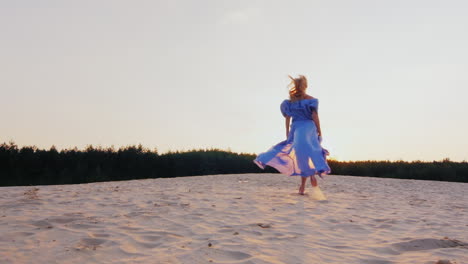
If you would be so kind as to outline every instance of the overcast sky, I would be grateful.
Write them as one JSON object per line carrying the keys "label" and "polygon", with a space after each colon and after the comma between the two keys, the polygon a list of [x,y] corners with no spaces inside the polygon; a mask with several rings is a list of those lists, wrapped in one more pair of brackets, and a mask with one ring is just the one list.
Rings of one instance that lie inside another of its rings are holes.
{"label": "overcast sky", "polygon": [[278,105],[287,97],[288,75],[304,74],[309,80],[308,93],[318,98],[325,147],[339,160],[440,160],[444,158],[468,161],[468,1],[403,0],[241,1],[214,0],[188,1],[167,0],[137,1],[96,0],[88,1],[12,1],[0,0],[0,142],[15,141],[19,146],[32,145],[47,149],[54,144],[58,149],[74,147],[83,148],[90,144],[117,147],[140,143],[144,146],[161,152],[211,147],[251,153],[263,152],[285,138],[284,122]]}

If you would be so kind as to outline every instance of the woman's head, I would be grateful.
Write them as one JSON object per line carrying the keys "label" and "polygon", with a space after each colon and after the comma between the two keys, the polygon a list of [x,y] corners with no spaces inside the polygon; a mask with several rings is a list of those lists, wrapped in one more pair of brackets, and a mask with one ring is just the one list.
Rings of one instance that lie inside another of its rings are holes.
{"label": "woman's head", "polygon": [[289,75],[287,76],[291,79],[291,83],[288,85],[289,89],[290,100],[293,101],[302,99],[303,97],[306,93],[307,84],[307,80],[305,76],[301,75],[298,76],[298,78],[294,78]]}

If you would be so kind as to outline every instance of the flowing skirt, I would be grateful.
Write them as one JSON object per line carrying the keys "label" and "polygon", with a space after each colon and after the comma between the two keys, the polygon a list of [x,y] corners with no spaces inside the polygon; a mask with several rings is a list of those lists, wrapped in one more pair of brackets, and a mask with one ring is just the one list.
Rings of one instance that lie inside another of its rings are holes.
{"label": "flowing skirt", "polygon": [[281,142],[275,145],[265,152],[258,155],[254,161],[260,168],[264,169],[266,165],[273,167],[281,173],[286,175],[307,177],[316,174],[320,175],[325,174],[329,174],[331,171],[326,159],[326,155],[328,155],[328,151],[321,146],[315,124],[312,120],[299,120],[292,122],[289,134],[287,140]]}

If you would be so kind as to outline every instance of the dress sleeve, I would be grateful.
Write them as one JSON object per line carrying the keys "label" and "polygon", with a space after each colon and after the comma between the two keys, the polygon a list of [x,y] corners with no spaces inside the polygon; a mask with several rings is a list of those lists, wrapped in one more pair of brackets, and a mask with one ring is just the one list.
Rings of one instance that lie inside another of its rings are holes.
{"label": "dress sleeve", "polygon": [[315,111],[318,112],[318,99],[312,99],[314,100],[310,100],[309,107],[311,112]]}
{"label": "dress sleeve", "polygon": [[284,117],[290,116],[289,104],[288,100],[284,100],[281,104],[280,106],[281,112]]}

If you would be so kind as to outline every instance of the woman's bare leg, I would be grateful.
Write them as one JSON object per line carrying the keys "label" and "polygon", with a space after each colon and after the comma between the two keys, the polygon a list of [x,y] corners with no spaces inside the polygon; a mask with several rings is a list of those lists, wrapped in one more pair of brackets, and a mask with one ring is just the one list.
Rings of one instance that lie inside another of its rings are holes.
{"label": "woman's bare leg", "polygon": [[311,175],[310,177],[310,181],[313,188],[314,187],[318,186],[318,183],[314,175]]}
{"label": "woman's bare leg", "polygon": [[307,177],[302,177],[301,175],[301,185],[299,189],[299,194],[303,195],[304,193],[305,188],[305,184],[307,180]]}

